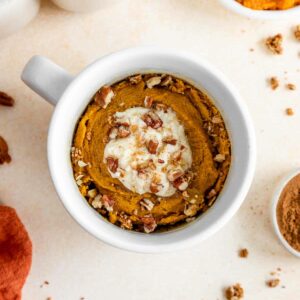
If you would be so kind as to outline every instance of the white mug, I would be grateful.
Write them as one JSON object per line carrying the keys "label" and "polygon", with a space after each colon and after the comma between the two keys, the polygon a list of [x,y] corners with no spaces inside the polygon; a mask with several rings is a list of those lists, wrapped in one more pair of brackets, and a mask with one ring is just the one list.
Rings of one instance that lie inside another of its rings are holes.
{"label": "white mug", "polygon": [[[87,67],[76,76],[71,76],[67,72],[44,57],[36,56],[29,61],[22,74],[22,79],[26,84],[56,107],[50,125],[48,140],[48,159],[50,171],[57,192],[66,209],[80,225],[97,238],[111,245],[128,250],[146,253],[155,253],[181,249],[199,242],[216,232],[229,221],[239,208],[246,196],[253,178],[255,168],[256,150],[254,130],[246,106],[238,93],[232,85],[222,74],[203,60],[186,53],[152,47],[137,47],[111,54],[99,59]],[[105,84],[111,84],[130,75],[145,72],[169,73],[186,80],[205,91],[211,96],[224,118],[229,134],[232,146],[232,160],[230,170],[223,190],[212,207],[193,222],[182,227],[176,228],[167,232],[147,234],[124,230],[108,222],[91,207],[80,193],[73,177],[70,155],[70,151],[74,130],[81,115],[98,89]]]}
{"label": "white mug", "polygon": [[39,10],[40,4],[40,0],[0,0],[0,39],[7,36],[18,30],[24,26],[32,20],[37,14]]}

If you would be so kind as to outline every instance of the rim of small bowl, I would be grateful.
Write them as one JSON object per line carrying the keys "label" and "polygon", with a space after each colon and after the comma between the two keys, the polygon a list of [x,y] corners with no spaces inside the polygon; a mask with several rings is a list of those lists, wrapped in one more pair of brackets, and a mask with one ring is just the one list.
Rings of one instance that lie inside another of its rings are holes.
{"label": "rim of small bowl", "polygon": [[290,180],[294,178],[296,176],[300,174],[300,168],[297,168],[287,173],[281,180],[277,186],[273,195],[273,197],[271,209],[271,216],[274,230],[278,238],[282,244],[290,253],[299,258],[300,258],[300,251],[298,251],[291,246],[286,240],[283,236],[279,228],[279,226],[277,220],[277,207],[280,196],[283,190]]}
{"label": "rim of small bowl", "polygon": [[239,3],[235,0],[219,0],[223,5],[224,6],[230,10],[236,13],[250,18],[257,19],[274,20],[285,19],[291,17],[295,17],[300,15],[300,5],[289,9],[283,10],[256,10],[249,8],[246,7]]}

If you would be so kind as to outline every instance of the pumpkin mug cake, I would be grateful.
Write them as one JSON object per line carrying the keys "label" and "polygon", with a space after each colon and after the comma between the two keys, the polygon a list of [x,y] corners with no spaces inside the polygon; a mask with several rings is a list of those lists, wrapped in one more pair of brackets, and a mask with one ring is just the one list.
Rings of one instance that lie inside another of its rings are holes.
{"label": "pumpkin mug cake", "polygon": [[74,176],[80,192],[94,209],[112,223],[125,229],[148,233],[165,230],[177,225],[192,221],[207,210],[214,202],[222,190],[229,170],[231,158],[230,142],[226,128],[220,112],[206,94],[183,80],[167,74],[136,74],[109,86],[104,86],[97,92],[79,120],[74,136],[71,153]]}

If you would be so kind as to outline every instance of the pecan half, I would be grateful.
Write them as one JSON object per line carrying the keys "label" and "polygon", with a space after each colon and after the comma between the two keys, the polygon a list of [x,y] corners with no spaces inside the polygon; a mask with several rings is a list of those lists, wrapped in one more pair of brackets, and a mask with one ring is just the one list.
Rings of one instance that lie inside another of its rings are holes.
{"label": "pecan half", "polygon": [[157,140],[151,140],[153,139],[149,140],[146,144],[147,150],[148,150],[150,154],[156,154],[158,146],[159,146],[159,144]]}
{"label": "pecan half", "polygon": [[10,106],[10,107],[14,105],[14,99],[12,97],[5,93],[0,91],[0,105],[6,106]]}
{"label": "pecan half", "polygon": [[113,157],[107,157],[106,160],[107,165],[109,169],[112,173],[115,173],[117,171],[118,167],[118,159]]}
{"label": "pecan half", "polygon": [[152,77],[146,81],[146,84],[149,89],[153,88],[155,86],[160,84],[161,82],[161,77],[159,76],[155,76],[153,77]]}
{"label": "pecan half", "polygon": [[144,225],[144,229],[145,233],[150,233],[154,231],[156,229],[157,225],[156,221],[153,216],[149,215],[147,216],[145,216],[141,218],[141,222],[142,221]]}
{"label": "pecan half", "polygon": [[172,137],[164,137],[162,141],[167,144],[176,145],[177,141],[177,140]]}
{"label": "pecan half", "polygon": [[146,123],[146,125],[154,129],[158,129],[158,128],[162,127],[163,123],[163,122],[155,112],[151,111],[150,111],[142,116],[142,120]]}
{"label": "pecan half", "polygon": [[111,87],[109,86],[103,86],[96,94],[94,98],[94,100],[100,107],[105,108],[106,108],[109,103],[110,103],[114,96],[114,93]]}
{"label": "pecan half", "polygon": [[9,149],[7,144],[5,140],[0,135],[0,164],[7,163],[9,163],[11,160],[11,158],[8,152]]}
{"label": "pecan half", "polygon": [[104,194],[102,197],[102,202],[107,211],[109,212],[113,211],[113,207],[115,202],[113,198],[109,196]]}

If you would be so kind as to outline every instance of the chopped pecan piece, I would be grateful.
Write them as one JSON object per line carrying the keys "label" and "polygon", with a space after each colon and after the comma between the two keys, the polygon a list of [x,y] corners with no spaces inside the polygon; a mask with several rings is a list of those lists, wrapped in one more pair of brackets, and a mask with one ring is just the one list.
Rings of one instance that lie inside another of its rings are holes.
{"label": "chopped pecan piece", "polygon": [[176,145],[177,141],[177,140],[172,137],[164,137],[162,141],[167,144],[174,145]]}
{"label": "chopped pecan piece", "polygon": [[158,110],[164,111],[164,113],[167,113],[168,109],[168,106],[162,103],[156,103],[155,105],[155,109]]}
{"label": "chopped pecan piece", "polygon": [[239,283],[238,283],[234,285],[229,287],[225,290],[225,295],[227,300],[239,300],[243,299],[244,295],[244,291],[242,287]]}
{"label": "chopped pecan piece", "polygon": [[212,119],[212,123],[214,124],[218,124],[222,123],[222,119],[220,117],[214,116]]}
{"label": "chopped pecan piece", "polygon": [[145,198],[141,200],[140,203],[141,207],[145,208],[146,210],[151,211],[153,209],[154,205],[154,203],[150,200]]}
{"label": "chopped pecan piece", "polygon": [[8,152],[9,150],[8,146],[6,142],[3,137],[0,136],[0,164],[7,163],[11,162],[11,158]]}
{"label": "chopped pecan piece", "polygon": [[267,38],[266,42],[265,43],[267,47],[273,54],[278,54],[276,55],[282,54],[283,50],[282,46],[282,42],[283,38],[281,34],[277,34],[277,35]]}
{"label": "chopped pecan piece", "polygon": [[184,176],[182,176],[178,178],[173,182],[173,186],[179,190],[181,191],[185,191],[188,187],[189,183],[188,179]]}
{"label": "chopped pecan piece", "polygon": [[154,231],[156,229],[157,225],[156,221],[153,216],[149,215],[147,216],[145,216],[141,218],[141,220],[144,225],[144,229],[145,233],[150,233]]}
{"label": "chopped pecan piece", "polygon": [[158,159],[158,163],[163,164],[165,161],[162,159]]}
{"label": "chopped pecan piece", "polygon": [[0,91],[0,105],[6,106],[10,106],[10,107],[14,105],[14,99],[12,97],[5,93]]}
{"label": "chopped pecan piece", "polygon": [[163,122],[155,112],[151,111],[150,111],[142,116],[142,120],[146,123],[146,125],[154,129],[158,129],[158,128],[162,127],[163,123]]}
{"label": "chopped pecan piece", "polygon": [[273,288],[278,286],[280,282],[280,279],[276,278],[278,279],[273,279],[269,280],[266,282],[267,286],[271,287]]}
{"label": "chopped pecan piece", "polygon": [[155,194],[161,191],[162,187],[162,185],[158,183],[154,182],[153,181],[150,185],[150,189],[151,193],[154,193]]}
{"label": "chopped pecan piece", "polygon": [[154,100],[151,96],[146,96],[144,100],[144,104],[146,108],[151,108]]}
{"label": "chopped pecan piece", "polygon": [[94,100],[100,107],[105,108],[106,108],[109,103],[110,103],[114,96],[114,93],[111,87],[109,86],[103,86],[96,94],[94,98]]}
{"label": "chopped pecan piece", "polygon": [[106,160],[107,165],[109,169],[112,173],[115,173],[117,171],[118,167],[118,159],[113,157],[107,157]]}
{"label": "chopped pecan piece", "polygon": [[184,175],[184,174],[183,170],[179,169],[172,169],[168,171],[167,176],[167,177],[170,182],[174,182],[177,179]]}
{"label": "chopped pecan piece", "polygon": [[118,134],[118,128],[116,127],[114,127],[110,129],[109,134],[109,138],[111,139],[113,139],[117,138]]}
{"label": "chopped pecan piece", "polygon": [[207,198],[210,199],[216,196],[217,195],[217,191],[216,193],[215,189],[211,189],[207,195]]}
{"label": "chopped pecan piece", "polygon": [[121,228],[123,228],[131,230],[132,228],[132,222],[128,215],[123,212],[119,215],[119,220],[121,224]]}
{"label": "chopped pecan piece", "polygon": [[104,194],[102,197],[102,202],[107,211],[109,212],[113,211],[114,202],[115,202],[113,198],[109,196]]}
{"label": "chopped pecan piece", "polygon": [[142,80],[142,75],[140,74],[136,75],[135,75],[129,78],[130,83],[133,84],[137,84],[141,82]]}
{"label": "chopped pecan piece", "polygon": [[294,32],[294,35],[297,40],[300,41],[300,25],[297,25]]}
{"label": "chopped pecan piece", "polygon": [[198,210],[198,208],[196,204],[188,204],[185,206],[184,213],[185,215],[190,217],[195,216]]}
{"label": "chopped pecan piece", "polygon": [[171,76],[169,75],[166,76],[162,78],[164,79],[161,80],[161,84],[159,85],[164,86],[169,86],[172,82],[173,81]]}
{"label": "chopped pecan piece", "polygon": [[153,139],[149,140],[146,144],[147,150],[148,150],[150,154],[156,154],[158,146],[159,146],[159,144],[157,140],[151,140]]}
{"label": "chopped pecan piece", "polygon": [[277,89],[279,87],[279,83],[278,78],[273,76],[273,77],[270,78],[270,85],[273,90]]}
{"label": "chopped pecan piece", "polygon": [[214,158],[215,161],[221,163],[224,161],[225,161],[225,155],[223,154],[217,154]]}
{"label": "chopped pecan piece", "polygon": [[96,209],[101,209],[102,207],[101,197],[102,197],[99,193],[93,200],[91,203],[92,206]]}
{"label": "chopped pecan piece", "polygon": [[118,131],[117,136],[119,138],[124,138],[129,136],[131,132],[130,133],[130,129],[129,126],[123,125],[122,125],[118,127]]}
{"label": "chopped pecan piece", "polygon": [[160,84],[161,82],[161,77],[159,76],[155,76],[153,77],[152,77],[146,81],[146,84],[149,89],[153,88],[155,86]]}

